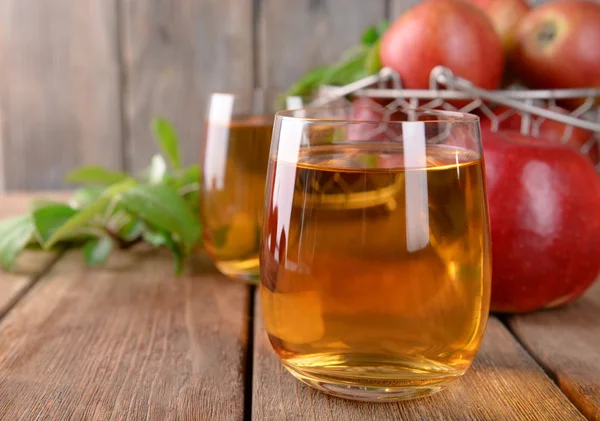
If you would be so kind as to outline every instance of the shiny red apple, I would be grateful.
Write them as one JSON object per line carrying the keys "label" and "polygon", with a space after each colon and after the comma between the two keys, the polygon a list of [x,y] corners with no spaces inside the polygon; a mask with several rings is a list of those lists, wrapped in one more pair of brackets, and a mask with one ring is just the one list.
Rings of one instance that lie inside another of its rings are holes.
{"label": "shiny red apple", "polygon": [[424,0],[408,10],[395,21],[382,38],[380,53],[382,65],[391,67],[400,74],[405,89],[425,89],[429,87],[429,76],[432,69],[439,64],[449,68],[457,75],[468,79],[476,85],[486,89],[497,89],[501,83],[504,67],[504,53],[501,41],[490,21],[479,7],[462,0]]}
{"label": "shiny red apple", "polygon": [[[564,144],[572,147],[580,152],[584,155],[596,166],[600,161],[600,146],[592,131],[569,126],[563,123],[550,119],[544,119],[538,126],[539,133],[535,133],[537,137],[551,143]],[[498,126],[498,130],[520,131],[522,118],[517,112],[505,107],[500,107],[494,110],[495,115],[502,119]],[[492,129],[492,120],[486,116],[481,117],[481,125],[482,129]],[[547,108],[561,114],[566,114],[568,110],[555,106]]]}
{"label": "shiny red apple", "polygon": [[593,0],[557,0],[542,5],[532,10],[522,18],[517,28],[516,41],[513,57],[515,65],[522,79],[532,88],[548,88],[552,89],[590,87],[600,87],[600,3]]}
{"label": "shiny red apple", "polygon": [[517,26],[522,17],[530,10],[529,5],[523,0],[468,0],[472,3],[480,7],[486,14],[492,23],[496,31],[500,37],[505,50],[508,54],[513,50],[515,42],[515,35]]}
{"label": "shiny red apple", "polygon": [[577,299],[597,279],[600,272],[600,178],[588,160],[571,148],[520,135],[516,132],[494,132],[482,130],[492,237],[492,292],[491,307],[493,311],[517,313],[558,306]]}

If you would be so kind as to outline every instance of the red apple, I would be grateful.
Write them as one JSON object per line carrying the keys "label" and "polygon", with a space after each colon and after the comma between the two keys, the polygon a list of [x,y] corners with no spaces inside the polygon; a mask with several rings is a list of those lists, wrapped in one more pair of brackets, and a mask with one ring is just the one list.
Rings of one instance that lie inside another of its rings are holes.
{"label": "red apple", "polygon": [[382,40],[380,54],[382,65],[391,67],[400,74],[405,89],[425,89],[429,87],[429,76],[432,69],[439,64],[448,67],[457,75],[466,78],[478,86],[487,89],[497,89],[501,83],[504,66],[504,54],[501,42],[491,23],[480,8],[461,0],[424,0],[406,11],[386,32]]}
{"label": "red apple", "polygon": [[521,20],[517,28],[516,43],[513,58],[520,76],[530,87],[556,89],[565,88],[600,87],[600,3],[590,0],[559,0],[544,4],[534,9]]}
{"label": "red apple", "polygon": [[352,102],[350,114],[349,118],[355,122],[347,126],[347,131],[346,140],[351,141],[384,141],[388,138],[386,133],[389,126],[385,122],[386,111],[385,107],[374,101],[370,98],[364,97],[359,97]]}
{"label": "red apple", "polygon": [[352,102],[350,114],[349,118],[355,122],[348,126],[346,140],[355,141],[394,141],[402,136],[402,125],[397,123],[407,120],[407,115],[401,107],[391,104],[391,100],[382,101],[374,98],[364,97],[358,97]]}
{"label": "red apple", "polygon": [[529,5],[523,0],[468,0],[472,3],[480,7],[486,14],[491,21],[496,31],[500,37],[506,53],[508,54],[513,50],[515,42],[515,35],[517,26],[522,17],[530,10]]}
{"label": "red apple", "polygon": [[[574,148],[583,154],[596,166],[600,161],[600,145],[594,136],[594,132],[579,128],[571,127],[567,125],[551,119],[543,119],[538,128],[539,133],[533,133],[539,138],[552,143],[565,144]],[[498,126],[498,130],[520,131],[522,118],[516,111],[505,107],[500,107],[494,110],[494,114],[503,119]],[[482,129],[492,129],[492,120],[485,115],[481,120],[481,125]],[[555,106],[547,108],[562,114],[568,113],[565,109]],[[539,117],[531,117],[537,119]]]}
{"label": "red apple", "polygon": [[579,297],[598,277],[600,270],[600,179],[592,166],[583,156],[567,146],[553,144],[511,132],[494,133],[488,130],[482,131],[492,236],[492,310],[500,312],[525,312],[562,305]]}

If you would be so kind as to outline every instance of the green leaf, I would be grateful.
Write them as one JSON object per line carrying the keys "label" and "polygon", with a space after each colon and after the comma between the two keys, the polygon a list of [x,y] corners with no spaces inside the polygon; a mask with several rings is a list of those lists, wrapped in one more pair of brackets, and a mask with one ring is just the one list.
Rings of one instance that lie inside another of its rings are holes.
{"label": "green leaf", "polygon": [[285,94],[284,98],[280,98],[280,102],[284,100],[285,96],[297,96],[306,97],[312,95],[316,89],[320,86],[325,75],[330,71],[329,67],[322,66],[324,67],[318,67],[310,71],[290,87]]}
{"label": "green leaf", "polygon": [[10,271],[14,270],[15,262],[18,256],[29,242],[33,235],[35,229],[31,215],[27,214],[6,220],[0,222],[0,266],[5,269]]}
{"label": "green leaf", "polygon": [[144,231],[143,236],[144,240],[155,247],[161,247],[166,245],[167,241],[165,238],[165,234],[163,232],[149,231]]}
{"label": "green leaf", "polygon": [[[377,25],[368,27],[361,36],[360,44],[345,52],[337,62],[329,66],[321,66],[312,70],[307,73],[290,87],[286,93],[287,96],[307,96],[311,95],[318,89],[320,85],[328,84],[335,85],[345,85],[375,73],[381,69],[381,65],[379,62],[379,43],[382,37],[389,27],[389,21],[384,20]],[[372,51],[375,46],[377,51]]]}
{"label": "green leaf", "polygon": [[103,194],[105,189],[102,187],[85,187],[76,190],[70,199],[69,203],[73,208],[77,209],[81,209],[87,206],[95,201]]}
{"label": "green leaf", "polygon": [[177,194],[176,190],[169,185],[139,185],[122,193],[120,197],[121,204],[128,211],[157,229],[172,233],[182,240],[185,251],[189,251],[200,237],[200,225],[197,216],[192,212],[183,198]]}
{"label": "green leaf", "polygon": [[183,271],[183,266],[185,259],[185,252],[181,250],[177,243],[176,243],[169,234],[165,238],[166,242],[166,246],[171,252],[175,260],[174,271],[175,275],[181,275]]}
{"label": "green leaf", "polygon": [[66,177],[66,181],[70,183],[89,185],[111,185],[122,181],[130,177],[125,173],[116,171],[112,171],[99,166],[84,166],[70,172]]}
{"label": "green leaf", "polygon": [[42,244],[45,244],[52,235],[69,220],[75,216],[78,212],[78,211],[65,204],[55,203],[37,207],[34,211],[32,215],[38,238]]}
{"label": "green leaf", "polygon": [[145,227],[144,223],[141,220],[132,219],[124,225],[119,231],[118,236],[126,241],[130,242],[135,240],[139,238],[143,234]]}
{"label": "green leaf", "polygon": [[176,261],[175,268],[176,273],[181,273],[185,256],[182,251],[169,233],[165,231],[148,231],[144,234],[146,241],[147,241],[157,247],[167,247],[172,253]]}
{"label": "green leaf", "polygon": [[382,67],[380,56],[380,50],[381,42],[377,41],[369,50],[365,58],[364,65],[365,71],[369,74],[374,74],[380,71]]}
{"label": "green leaf", "polygon": [[83,250],[84,256],[86,261],[88,265],[93,266],[104,264],[107,260],[114,247],[114,244],[111,238],[107,237],[101,237],[90,240],[85,243]]}
{"label": "green leaf", "polygon": [[374,44],[379,38],[379,33],[376,27],[375,26],[371,26],[366,29],[362,35],[361,40],[361,42],[365,45],[369,46]]}
{"label": "green leaf", "polygon": [[133,188],[136,184],[135,180],[131,179],[127,179],[119,183],[110,186],[101,196],[74,215],[59,228],[53,232],[52,236],[43,244],[45,249],[50,248],[63,238],[67,238],[71,235],[78,229],[84,226],[104,212],[113,198],[118,194],[129,189]]}
{"label": "green leaf", "polygon": [[200,207],[199,192],[197,191],[193,191],[191,192],[185,193],[184,198],[184,199],[188,205],[193,214],[198,215],[200,214]]}
{"label": "green leaf", "polygon": [[152,127],[158,144],[174,169],[178,169],[181,168],[181,161],[178,138],[177,134],[173,126],[163,118],[156,118],[153,122]]}
{"label": "green leaf", "polygon": [[175,274],[180,275],[183,270],[183,265],[185,258],[185,254],[180,248],[169,233],[164,231],[144,231],[144,240],[152,245],[156,247],[161,247],[166,246],[172,253],[175,260]]}
{"label": "green leaf", "polygon": [[195,164],[188,167],[174,174],[172,178],[172,184],[177,188],[183,187],[187,185],[196,184],[200,182],[201,174],[201,170],[199,165]]}
{"label": "green leaf", "polygon": [[384,20],[375,26],[368,27],[363,33],[361,37],[361,41],[363,45],[368,46],[373,46],[376,42],[380,41],[381,38],[388,29],[390,24],[388,20]]}
{"label": "green leaf", "polygon": [[84,208],[67,220],[60,227],[53,231],[52,235],[43,243],[46,250],[52,247],[57,243],[73,235],[78,229],[83,227],[96,217],[103,213],[110,202],[110,198],[106,196],[102,196],[96,201]]}
{"label": "green leaf", "polygon": [[365,47],[355,51],[345,60],[331,68],[324,77],[322,81],[323,84],[338,85],[346,85],[362,78],[368,75],[365,68],[365,61],[368,51]]}
{"label": "green leaf", "polygon": [[194,214],[199,215],[199,197],[201,172],[199,165],[194,165],[189,167],[184,171],[177,175],[171,180],[171,184],[176,188],[179,195],[183,197]]}

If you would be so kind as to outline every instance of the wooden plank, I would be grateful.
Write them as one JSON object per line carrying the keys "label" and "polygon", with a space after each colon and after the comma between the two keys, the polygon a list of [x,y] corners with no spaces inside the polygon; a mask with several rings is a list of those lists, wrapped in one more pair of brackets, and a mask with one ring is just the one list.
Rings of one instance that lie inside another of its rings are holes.
{"label": "wooden plank", "polygon": [[122,0],[122,10],[124,26],[124,63],[126,75],[125,108],[128,128],[127,145],[127,161],[129,169],[138,170],[148,165],[152,156],[156,151],[149,128],[153,117],[160,115],[173,122],[179,132],[186,162],[196,162],[199,158],[205,108],[210,93],[215,91],[250,92],[253,86],[252,0],[225,0],[208,2],[193,0]]}
{"label": "wooden plank", "polygon": [[65,173],[80,164],[97,164],[117,168],[121,168],[121,128],[116,13],[115,2],[103,0],[74,1],[69,0],[0,0],[0,140],[2,147],[0,170],[7,190],[24,189],[50,189],[62,187]]}
{"label": "wooden plank", "polygon": [[391,12],[391,16],[392,21],[397,18],[403,13],[411,7],[415,5],[421,1],[419,0],[391,0],[390,10]]}
{"label": "wooden plank", "polygon": [[263,327],[259,306],[257,305],[255,331],[253,392],[253,418],[259,420],[370,420],[512,420],[540,421],[545,420],[579,420],[584,418],[496,318],[492,317],[489,322],[482,348],[473,366],[463,378],[445,390],[431,397],[399,403],[381,404],[358,403],[330,397],[304,385],[287,373],[272,350]]}
{"label": "wooden plank", "polygon": [[78,252],[67,255],[30,292],[0,324],[0,420],[28,419],[59,420],[239,420],[243,418],[243,386],[244,360],[247,338],[249,293],[247,286],[227,280],[204,262],[183,277],[173,278],[171,258],[160,253],[139,250],[114,254],[106,266],[93,270],[86,269]]}
{"label": "wooden plank", "polygon": [[316,66],[324,64],[334,64],[345,50],[359,43],[361,35],[367,26],[379,23],[385,16],[385,0],[370,1],[358,0],[299,0],[295,1],[263,0],[259,13],[260,32],[259,37],[259,51],[260,85],[273,90],[285,90],[305,72]]}
{"label": "wooden plank", "polygon": [[596,283],[584,296],[575,302],[562,308],[509,317],[508,322],[511,329],[521,342],[553,377],[562,390],[580,410],[584,414],[591,420],[600,421],[600,281]]}
{"label": "wooden plank", "polygon": [[36,281],[42,274],[48,270],[57,257],[55,253],[46,253],[38,251],[25,251],[18,258],[15,271],[11,273],[3,272],[0,268],[0,320],[10,309]]}
{"label": "wooden plank", "polygon": [[[26,251],[18,259],[14,273],[8,273],[0,270],[0,319],[35,281],[39,276],[45,272],[56,258],[55,253],[47,253],[36,251]],[[0,221],[13,216],[20,214],[26,210],[34,197],[48,199],[66,199],[66,193],[49,193],[29,194],[17,193],[15,194],[4,195],[0,197]]]}

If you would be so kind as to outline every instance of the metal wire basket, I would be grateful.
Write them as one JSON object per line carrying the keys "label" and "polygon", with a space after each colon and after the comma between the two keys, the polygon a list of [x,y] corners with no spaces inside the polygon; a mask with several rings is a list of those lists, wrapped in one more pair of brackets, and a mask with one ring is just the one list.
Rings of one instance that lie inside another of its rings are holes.
{"label": "metal wire basket", "polygon": [[[430,89],[404,89],[399,75],[390,68],[384,68],[378,74],[370,76],[345,86],[325,86],[321,88],[316,98],[310,105],[319,106],[350,96],[359,96],[374,99],[392,100],[385,106],[391,109],[401,108],[406,109],[416,108],[452,110],[466,112],[476,112],[490,118],[492,131],[498,130],[502,122],[510,118],[519,118],[520,132],[525,135],[539,136],[542,125],[547,119],[566,124],[561,139],[561,143],[569,143],[576,129],[588,130],[589,138],[579,145],[581,152],[589,157],[600,155],[600,88],[551,90],[528,90],[521,87],[497,91],[489,91],[474,86],[470,81],[456,76],[446,67],[438,66],[430,73]],[[571,111],[559,105],[567,101],[576,102],[578,106]],[[501,113],[498,113],[498,106],[504,106]],[[596,163],[596,169],[600,172],[600,163]]]}

